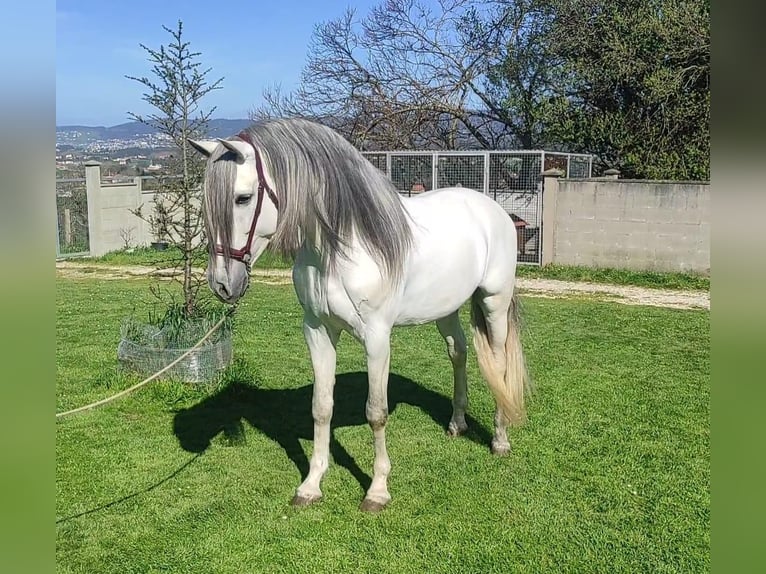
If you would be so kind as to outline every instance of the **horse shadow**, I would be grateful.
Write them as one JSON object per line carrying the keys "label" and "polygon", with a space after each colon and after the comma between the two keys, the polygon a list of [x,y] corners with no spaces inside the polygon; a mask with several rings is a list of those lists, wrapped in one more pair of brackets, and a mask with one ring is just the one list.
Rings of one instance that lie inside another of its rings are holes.
{"label": "horse shadow", "polygon": [[[300,472],[302,481],[308,475],[309,461],[299,440],[313,440],[312,396],[313,385],[309,384],[296,389],[263,389],[244,382],[233,381],[212,396],[189,408],[177,411],[173,421],[174,432],[182,448],[187,452],[200,454],[207,450],[213,439],[219,435],[230,445],[243,444],[245,439],[245,422],[278,443]],[[337,375],[334,395],[335,401],[331,426],[330,451],[335,464],[345,468],[354,476],[364,490],[369,488],[372,478],[360,468],[355,460],[335,438],[334,428],[368,425],[365,415],[365,405],[367,397],[367,374],[362,371]],[[405,377],[390,374],[388,390],[389,412],[393,413],[400,403],[417,407],[446,431],[452,412],[451,401],[446,397],[424,387]],[[469,428],[463,437],[483,445],[489,445],[491,438],[489,432],[473,417],[465,415]]]}

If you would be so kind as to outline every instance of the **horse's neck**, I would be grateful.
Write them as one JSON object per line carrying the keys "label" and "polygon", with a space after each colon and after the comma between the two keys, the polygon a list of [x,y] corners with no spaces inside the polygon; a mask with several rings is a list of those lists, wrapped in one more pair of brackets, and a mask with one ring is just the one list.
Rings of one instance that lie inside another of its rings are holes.
{"label": "horse's neck", "polygon": [[[378,265],[369,251],[364,246],[356,234],[352,232],[351,237],[346,238],[345,244],[341,247],[344,253],[336,253],[334,258],[328,253],[324,253],[318,230],[313,233],[304,234],[300,249],[296,257],[296,264],[313,267],[320,271],[321,275],[325,277],[334,276],[338,277],[342,274],[358,272],[360,267],[367,273],[372,272],[372,265],[377,269]],[[331,258],[335,261],[335,265],[330,265]]]}

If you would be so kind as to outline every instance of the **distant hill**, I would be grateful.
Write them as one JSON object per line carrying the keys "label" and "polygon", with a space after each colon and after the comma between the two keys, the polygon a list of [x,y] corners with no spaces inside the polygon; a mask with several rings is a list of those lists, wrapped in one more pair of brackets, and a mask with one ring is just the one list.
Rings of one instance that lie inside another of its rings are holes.
{"label": "distant hill", "polygon": [[[84,140],[114,140],[128,139],[158,133],[156,130],[139,122],[133,121],[109,127],[99,126],[65,125],[56,127],[56,132],[71,132],[76,131],[81,133]],[[227,137],[235,134],[252,123],[249,119],[215,119],[209,121],[207,137]]]}

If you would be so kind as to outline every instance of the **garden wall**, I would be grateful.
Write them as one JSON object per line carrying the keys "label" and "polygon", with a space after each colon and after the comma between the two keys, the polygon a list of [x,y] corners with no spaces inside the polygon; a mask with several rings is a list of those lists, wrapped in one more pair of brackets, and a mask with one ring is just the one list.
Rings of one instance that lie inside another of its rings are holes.
{"label": "garden wall", "polygon": [[93,256],[99,256],[111,251],[125,248],[127,244],[131,246],[147,245],[154,241],[149,224],[131,213],[143,204],[143,214],[148,215],[152,213],[154,191],[143,189],[143,180],[138,177],[127,183],[106,183],[101,181],[100,163],[91,162],[86,165],[86,187],[88,207],[88,224],[90,248],[89,253]]}
{"label": "garden wall", "polygon": [[710,273],[710,187],[708,183],[629,180],[602,178],[573,180],[546,176],[544,181],[543,216],[543,263],[638,270],[671,271]]}

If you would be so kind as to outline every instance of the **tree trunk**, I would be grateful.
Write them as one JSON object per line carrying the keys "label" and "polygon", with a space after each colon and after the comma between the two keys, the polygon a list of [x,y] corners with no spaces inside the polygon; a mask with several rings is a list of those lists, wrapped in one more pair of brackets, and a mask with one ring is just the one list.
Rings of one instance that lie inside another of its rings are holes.
{"label": "tree trunk", "polygon": [[[189,316],[194,312],[194,295],[192,283],[192,248],[191,215],[191,203],[190,199],[191,191],[191,184],[189,175],[188,154],[188,147],[185,138],[181,143],[184,185],[183,186],[183,215],[184,219],[183,234],[183,290],[185,303],[186,315]],[[183,130],[182,132],[185,137],[188,132],[188,107],[184,104],[183,115]]]}

